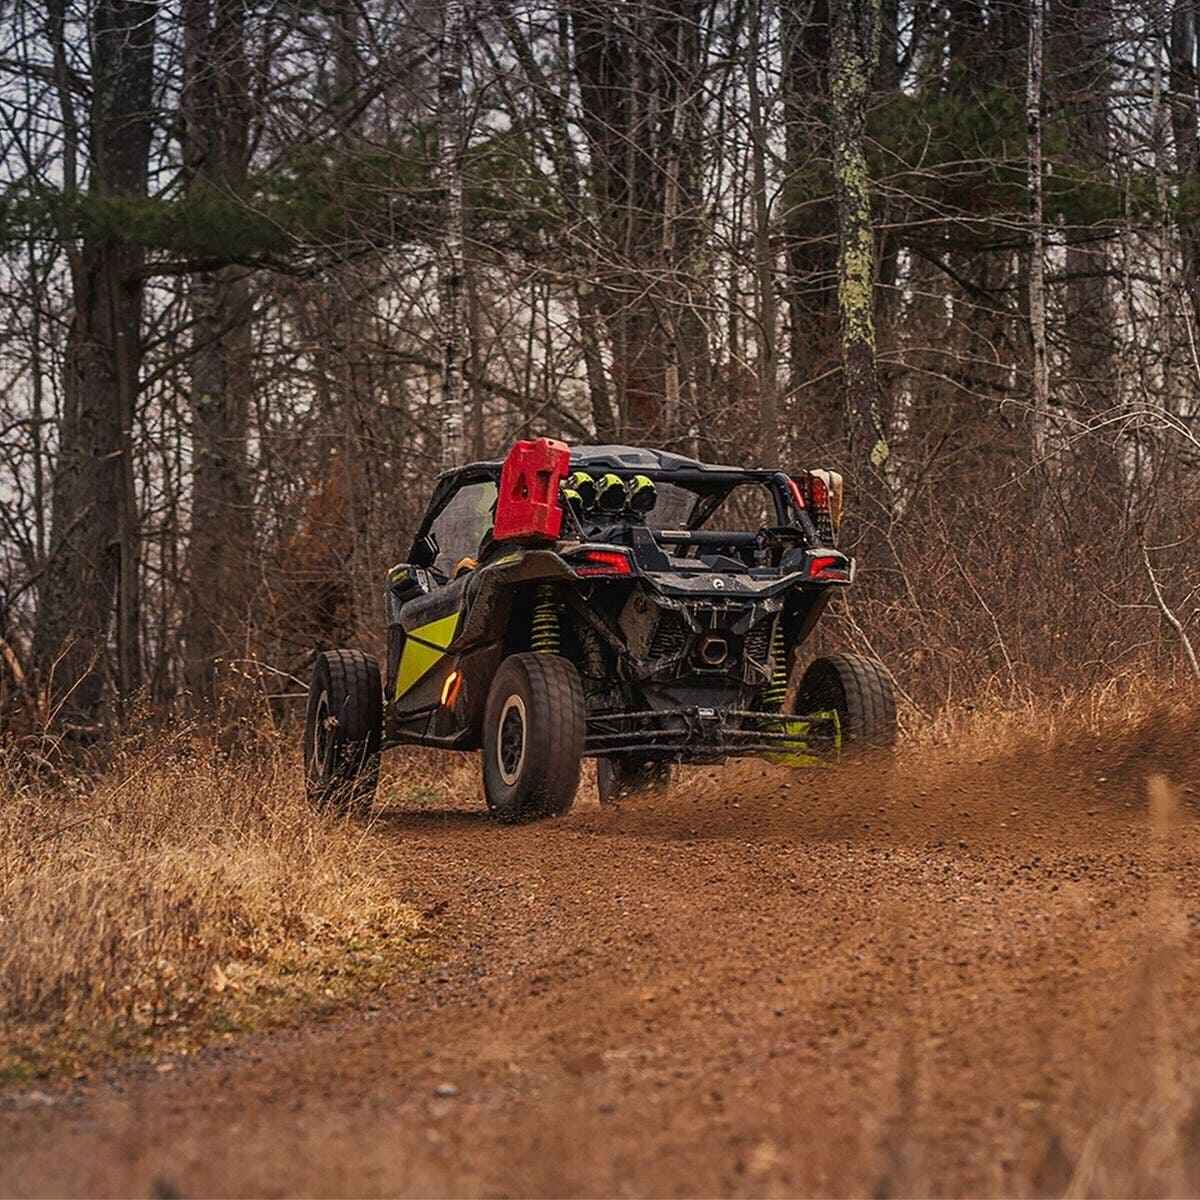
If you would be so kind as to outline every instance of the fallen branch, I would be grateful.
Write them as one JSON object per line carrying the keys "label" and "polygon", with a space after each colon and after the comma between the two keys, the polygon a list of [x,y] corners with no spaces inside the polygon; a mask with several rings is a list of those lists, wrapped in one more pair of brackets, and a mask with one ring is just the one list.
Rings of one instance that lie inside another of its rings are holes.
{"label": "fallen branch", "polygon": [[257,659],[251,658],[229,659],[222,660],[225,665],[244,678],[249,679],[253,678],[250,672],[240,669],[246,666],[254,668],[258,674],[257,682],[261,684],[261,677],[263,672],[291,681],[306,689],[303,695],[307,695],[307,682],[294,674]]}

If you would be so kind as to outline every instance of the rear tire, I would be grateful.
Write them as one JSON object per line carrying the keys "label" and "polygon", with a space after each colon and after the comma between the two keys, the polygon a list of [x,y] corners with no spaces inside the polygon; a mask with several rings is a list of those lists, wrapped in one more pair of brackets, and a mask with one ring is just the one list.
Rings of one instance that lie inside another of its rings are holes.
{"label": "rear tire", "polygon": [[600,803],[606,805],[639,793],[664,789],[670,785],[672,774],[671,764],[663,762],[645,762],[623,758],[606,758],[597,759],[597,784]]}
{"label": "rear tire", "polygon": [[382,686],[378,664],[373,657],[352,649],[320,653],[315,660],[309,692],[304,739],[306,788],[309,799],[317,808],[364,809],[370,806],[378,784],[382,721]]}
{"label": "rear tire", "polygon": [[836,711],[839,719],[842,749],[844,753],[867,750],[890,751],[895,745],[897,730],[895,691],[891,678],[879,664],[853,654],[839,654],[815,659],[806,669],[795,698],[792,712],[801,717],[821,711]]}
{"label": "rear tire", "polygon": [[566,813],[573,803],[579,783],[585,736],[585,702],[577,668],[561,656],[538,653],[518,653],[505,659],[496,674],[487,698],[482,741],[484,792],[492,815],[505,824]]}

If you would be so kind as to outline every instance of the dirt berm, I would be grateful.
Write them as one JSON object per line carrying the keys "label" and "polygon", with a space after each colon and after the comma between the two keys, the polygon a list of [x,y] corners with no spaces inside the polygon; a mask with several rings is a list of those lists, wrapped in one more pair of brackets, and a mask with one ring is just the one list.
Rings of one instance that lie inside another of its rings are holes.
{"label": "dirt berm", "polygon": [[[498,829],[469,797],[459,810],[385,813],[380,829],[393,842],[395,890],[424,909],[441,945],[438,966],[400,982],[381,1004],[318,1027],[246,1042],[160,1070],[131,1070],[84,1094],[9,1099],[0,1116],[0,1193],[7,1195],[403,1195],[407,1196],[1194,1195],[1200,1192],[1200,839],[1200,728],[1157,719],[1107,743],[1094,738],[982,760],[949,751],[904,754],[896,768],[795,775],[757,764],[687,774],[668,795],[601,810],[587,797],[563,820]],[[1147,787],[1154,772],[1166,773],[1174,789]]]}

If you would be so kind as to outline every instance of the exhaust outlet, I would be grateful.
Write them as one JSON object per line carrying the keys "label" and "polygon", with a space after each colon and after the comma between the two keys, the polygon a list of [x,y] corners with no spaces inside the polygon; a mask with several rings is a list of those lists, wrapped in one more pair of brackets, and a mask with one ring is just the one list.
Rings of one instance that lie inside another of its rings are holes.
{"label": "exhaust outlet", "polygon": [[708,636],[699,644],[697,655],[706,666],[717,667],[723,664],[727,659],[729,652],[728,644],[725,638],[717,636]]}

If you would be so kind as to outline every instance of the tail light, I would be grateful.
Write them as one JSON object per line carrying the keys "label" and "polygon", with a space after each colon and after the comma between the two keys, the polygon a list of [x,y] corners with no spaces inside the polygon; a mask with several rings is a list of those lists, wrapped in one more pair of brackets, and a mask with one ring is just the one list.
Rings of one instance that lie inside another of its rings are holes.
{"label": "tail light", "polygon": [[821,555],[811,558],[809,566],[809,577],[815,580],[845,581],[849,579],[849,565],[845,557],[840,555]]}
{"label": "tail light", "polygon": [[793,483],[805,502],[820,538],[826,544],[835,545],[843,507],[843,479],[839,473],[827,470],[813,470],[793,479]]}
{"label": "tail light", "polygon": [[577,576],[629,576],[634,574],[629,554],[624,551],[612,549],[586,549],[572,559],[572,566]]}

